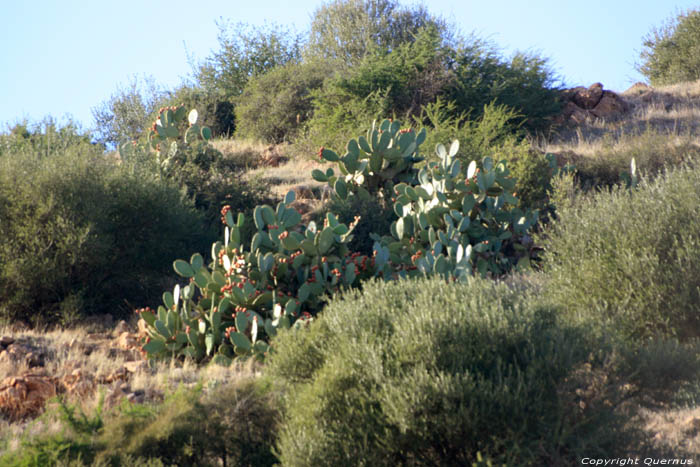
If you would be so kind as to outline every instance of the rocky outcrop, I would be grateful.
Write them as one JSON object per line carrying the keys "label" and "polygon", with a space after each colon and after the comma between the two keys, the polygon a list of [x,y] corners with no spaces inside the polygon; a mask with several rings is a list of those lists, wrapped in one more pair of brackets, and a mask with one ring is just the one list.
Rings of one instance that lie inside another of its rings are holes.
{"label": "rocky outcrop", "polygon": [[56,395],[56,380],[42,373],[26,373],[19,376],[13,376],[6,378],[0,382],[0,412],[6,416],[11,420],[15,420],[30,416],[36,415],[42,411],[47,400]]}
{"label": "rocky outcrop", "polygon": [[579,124],[592,119],[614,120],[620,117],[630,109],[630,105],[619,95],[609,90],[604,90],[602,83],[595,83],[588,88],[582,87],[578,87],[566,90],[562,94],[564,101],[564,105],[561,114],[555,119],[555,123],[562,124],[570,122]]}

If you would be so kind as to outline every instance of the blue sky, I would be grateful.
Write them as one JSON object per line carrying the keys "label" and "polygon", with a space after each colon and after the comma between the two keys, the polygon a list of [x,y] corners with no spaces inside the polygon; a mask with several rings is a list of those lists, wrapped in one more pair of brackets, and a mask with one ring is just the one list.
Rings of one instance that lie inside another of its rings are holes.
{"label": "blue sky", "polygon": [[[202,0],[193,1],[129,0],[34,0],[22,1],[0,0],[0,128],[24,119],[36,121],[50,115],[60,120],[70,116],[88,130],[93,124],[91,109],[114,94],[118,86],[126,87],[135,75],[152,77],[164,87],[174,87],[191,73],[188,56],[199,62],[218,47],[216,20],[221,18],[261,25],[266,21],[292,26],[299,32],[307,29],[314,11],[323,1],[315,0],[279,1]],[[643,78],[634,69],[645,34],[681,10],[700,7],[700,1],[672,0],[490,0],[432,0],[424,2],[432,13],[443,16],[465,33],[473,32],[496,43],[506,55],[515,50],[531,50],[549,58],[554,69],[567,85],[588,85],[600,80],[608,89],[621,91]],[[407,6],[416,2],[404,1]]]}

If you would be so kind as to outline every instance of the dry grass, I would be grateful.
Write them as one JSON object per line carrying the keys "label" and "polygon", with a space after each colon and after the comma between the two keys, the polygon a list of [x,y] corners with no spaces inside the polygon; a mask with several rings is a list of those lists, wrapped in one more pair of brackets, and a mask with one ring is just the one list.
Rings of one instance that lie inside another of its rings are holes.
{"label": "dry grass", "polygon": [[696,458],[700,458],[700,407],[662,410],[656,411],[645,409],[640,410],[644,420],[644,428],[654,440],[654,444],[659,448],[691,455]]}
{"label": "dry grass", "polygon": [[250,178],[259,178],[269,185],[271,193],[276,197],[281,198],[291,189],[300,185],[308,187],[320,197],[321,193],[321,188],[325,185],[312,179],[311,174],[312,170],[318,168],[324,170],[329,166],[307,159],[295,158],[277,167],[261,167],[247,172],[246,176]]}
{"label": "dry grass", "polygon": [[670,146],[686,145],[690,144],[700,146],[700,81],[656,88],[635,85],[620,95],[631,106],[631,110],[621,118],[613,121],[608,121],[592,118],[582,124],[562,127],[548,136],[535,142],[535,146],[547,152],[558,153],[570,151],[583,156],[594,155],[602,150],[611,148],[618,149],[627,145],[640,135],[651,132],[657,134]]}

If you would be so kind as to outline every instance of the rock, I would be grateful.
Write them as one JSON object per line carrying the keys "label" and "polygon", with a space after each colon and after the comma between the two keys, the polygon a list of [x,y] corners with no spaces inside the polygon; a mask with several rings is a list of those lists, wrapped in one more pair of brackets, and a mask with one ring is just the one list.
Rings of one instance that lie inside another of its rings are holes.
{"label": "rock", "polygon": [[277,167],[283,163],[288,161],[288,158],[283,155],[279,152],[278,146],[272,145],[263,151],[260,162],[260,165],[268,167]]}
{"label": "rock", "polygon": [[126,350],[130,350],[139,347],[139,341],[138,336],[127,331],[128,332],[122,332],[119,336],[115,341],[116,346],[121,349]]}
{"label": "rock", "polygon": [[602,119],[613,119],[618,117],[625,113],[629,109],[629,105],[618,95],[610,91],[604,91],[602,98],[591,112],[595,116]]}
{"label": "rock", "polygon": [[582,123],[591,118],[592,116],[591,112],[583,109],[578,106],[572,102],[568,102],[564,107],[561,114],[563,121],[571,121],[577,123]]}
{"label": "rock", "polygon": [[625,91],[624,90],[623,94],[628,95],[643,95],[651,92],[653,89],[652,87],[646,84],[641,82],[637,82]]}
{"label": "rock", "polygon": [[98,381],[101,383],[113,383],[117,381],[124,381],[128,380],[129,376],[129,372],[123,367],[122,367],[105,376],[98,377]]}
{"label": "rock", "polygon": [[126,332],[130,332],[130,328],[128,325],[125,320],[120,320],[117,324],[113,332],[114,335],[118,336]]}
{"label": "rock", "polygon": [[142,339],[148,337],[148,325],[144,319],[139,319],[137,323],[137,328],[138,330],[137,335],[139,339]]}
{"label": "rock", "polygon": [[132,403],[136,403],[140,404],[144,403],[145,399],[145,391],[141,390],[137,390],[127,395],[127,400]]}
{"label": "rock", "polygon": [[694,417],[690,417],[684,422],[683,427],[683,433],[690,437],[695,437],[700,431],[700,418]]}
{"label": "rock", "polygon": [[45,357],[43,352],[38,349],[28,345],[16,342],[7,347],[4,351],[0,352],[0,363],[24,364],[30,368],[43,366]]}
{"label": "rock", "polygon": [[0,410],[13,420],[19,419],[24,417],[38,414],[43,408],[46,400],[56,395],[56,385],[54,379],[42,374],[38,374],[28,373],[21,376],[7,378],[0,383]]}
{"label": "rock", "polygon": [[61,379],[60,383],[64,390],[66,392],[70,394],[76,394],[80,396],[86,396],[92,393],[95,388],[95,381],[92,375],[78,368],[72,371],[70,374],[66,375]]}
{"label": "rock", "polygon": [[9,336],[3,336],[1,337],[0,338],[0,348],[4,348],[3,349],[12,344],[15,342],[15,339]]}
{"label": "rock", "polygon": [[148,370],[148,362],[144,360],[139,361],[132,361],[124,363],[124,368],[130,373],[136,373],[142,371]]}
{"label": "rock", "polygon": [[600,83],[595,83],[588,88],[575,88],[578,90],[573,95],[571,99],[578,107],[587,110],[593,109],[600,101],[603,95],[603,85]]}
{"label": "rock", "polygon": [[95,350],[96,346],[94,345],[85,343],[76,339],[78,338],[73,338],[68,345],[69,351],[74,351],[82,354],[88,356]]}

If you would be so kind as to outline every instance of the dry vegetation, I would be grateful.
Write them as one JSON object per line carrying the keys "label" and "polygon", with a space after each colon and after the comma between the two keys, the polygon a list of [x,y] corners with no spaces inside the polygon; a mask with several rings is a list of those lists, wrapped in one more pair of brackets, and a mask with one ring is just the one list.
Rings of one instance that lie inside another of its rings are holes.
{"label": "dry vegetation", "polygon": [[[118,330],[91,325],[70,329],[56,329],[47,331],[0,328],[0,336],[9,336],[39,357],[40,365],[25,358],[14,360],[0,353],[0,381],[27,374],[42,375],[55,383],[58,393],[87,412],[94,409],[102,397],[108,408],[117,405],[124,398],[139,403],[157,402],[180,385],[191,386],[202,383],[206,389],[243,377],[255,376],[260,369],[250,363],[227,368],[214,365],[201,367],[185,362],[145,362],[133,343],[124,342],[123,331],[136,338],[136,325]],[[646,166],[661,165],[700,155],[700,82],[656,88],[637,84],[621,94],[632,108],[624,117],[613,121],[589,120],[579,125],[562,128],[548,137],[533,141],[533,146],[543,151],[557,154],[574,163],[609,164],[611,160],[629,161],[631,157],[648,162]],[[244,140],[215,140],[212,145],[245,170],[247,179],[261,179],[268,183],[273,197],[282,197],[289,189],[295,189],[308,206],[307,212],[318,210],[326,195],[322,185],[309,177],[312,170],[323,166],[310,157],[288,156],[291,152],[287,146],[271,146]],[[692,406],[688,408],[646,408],[641,411],[642,419],[639,424],[660,448],[672,452],[677,449],[700,457],[700,408]],[[49,432],[60,429],[56,421],[27,418],[14,420],[6,415],[0,419],[0,433],[9,433],[14,440],[35,431]],[[511,279],[514,283],[526,288],[539,283],[535,276]],[[5,448],[14,449],[17,443],[11,443]]]}

